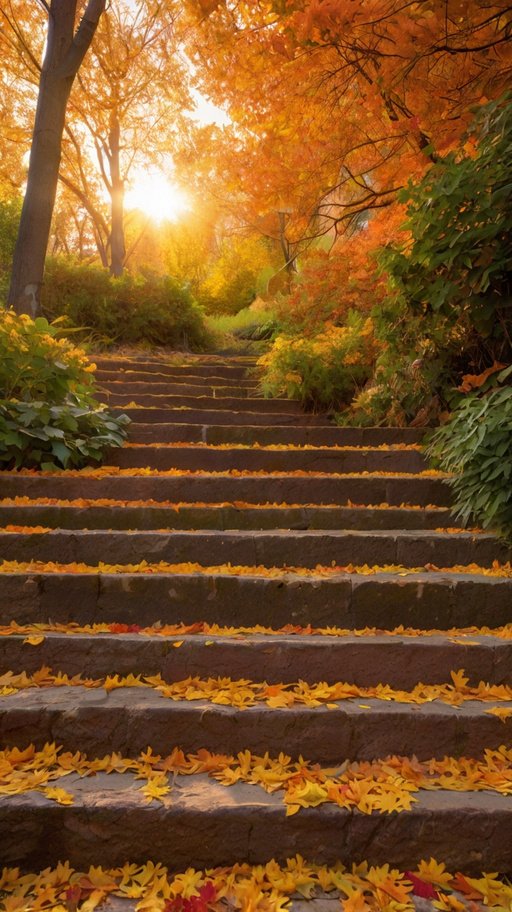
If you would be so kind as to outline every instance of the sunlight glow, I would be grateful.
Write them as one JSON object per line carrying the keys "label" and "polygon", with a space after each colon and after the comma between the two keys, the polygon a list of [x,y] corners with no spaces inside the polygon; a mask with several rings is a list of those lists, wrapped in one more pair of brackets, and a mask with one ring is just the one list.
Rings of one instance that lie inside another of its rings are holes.
{"label": "sunlight glow", "polygon": [[125,203],[127,209],[137,209],[142,211],[154,221],[158,223],[164,221],[174,221],[184,212],[191,208],[191,203],[184,190],[171,182],[160,172],[155,170],[143,172],[135,176],[132,182],[133,186],[126,192]]}

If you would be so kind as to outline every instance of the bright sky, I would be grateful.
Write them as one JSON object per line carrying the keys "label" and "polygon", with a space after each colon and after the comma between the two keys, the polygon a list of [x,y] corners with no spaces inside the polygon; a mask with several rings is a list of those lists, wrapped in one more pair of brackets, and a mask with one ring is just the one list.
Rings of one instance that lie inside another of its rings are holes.
{"label": "bright sky", "polygon": [[[156,222],[176,220],[185,211],[191,208],[191,203],[185,191],[172,181],[169,172],[154,167],[150,169],[141,169],[134,171],[131,181],[131,188],[126,192],[125,203],[127,209],[140,209]],[[220,126],[226,126],[229,122],[228,115],[209,101],[197,91],[192,91],[196,106],[190,117],[201,125],[214,123]]]}

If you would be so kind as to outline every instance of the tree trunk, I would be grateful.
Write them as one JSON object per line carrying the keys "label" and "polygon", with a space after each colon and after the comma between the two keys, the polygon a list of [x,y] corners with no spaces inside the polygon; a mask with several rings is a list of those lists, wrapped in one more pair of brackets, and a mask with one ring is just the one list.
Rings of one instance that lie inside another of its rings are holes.
{"label": "tree trunk", "polygon": [[286,236],[286,212],[282,211],[278,211],[279,227],[279,239],[282,252],[284,257],[286,270],[290,279],[297,271],[296,262],[296,258],[291,251],[291,246]]}
{"label": "tree trunk", "polygon": [[121,176],[120,169],[120,124],[115,108],[111,115],[109,137],[109,152],[111,207],[111,228],[110,241],[111,259],[110,272],[112,276],[119,277],[123,275],[126,254],[124,234],[124,181]]}
{"label": "tree trunk", "polygon": [[40,308],[40,292],[43,279],[44,265],[55,199],[61,155],[61,147],[67,103],[74,79],[93,37],[99,18],[105,7],[105,0],[89,0],[82,20],[75,33],[75,19],[78,0],[51,0],[48,25],[47,45],[41,75],[29,165],[27,184],[14,256],[8,302],[19,314],[25,313],[35,318]]}

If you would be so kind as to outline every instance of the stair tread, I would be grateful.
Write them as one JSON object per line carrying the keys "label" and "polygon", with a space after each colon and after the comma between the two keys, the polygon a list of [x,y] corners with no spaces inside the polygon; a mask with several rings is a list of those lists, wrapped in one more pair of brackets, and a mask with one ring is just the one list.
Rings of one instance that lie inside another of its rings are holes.
{"label": "stair tread", "polygon": [[[422,703],[398,703],[364,695],[338,701],[333,697],[323,698],[330,704],[313,707],[299,704],[277,709],[260,703],[242,709],[228,705],[219,705],[205,698],[188,700],[166,698],[151,688],[124,686],[107,692],[102,688],[63,685],[28,689],[0,698],[0,740],[3,745],[23,747],[33,743],[39,748],[54,740],[66,750],[100,754],[115,751],[134,757],[150,745],[156,754],[167,753],[177,744],[188,753],[204,748],[214,752],[234,754],[247,749],[259,755],[267,751],[275,757],[282,751],[296,759],[300,754],[312,762],[335,765],[345,760],[368,760],[393,754],[415,755],[419,760],[461,755],[478,758],[488,749],[496,750],[511,739],[512,716],[500,718],[486,710],[512,708],[512,701],[467,701],[456,707],[435,699]],[[167,685],[183,694],[189,683],[185,682]]]}
{"label": "stair tread", "polygon": [[[11,835],[4,854],[8,863],[37,859],[43,864],[65,853],[71,862],[123,865],[127,858],[141,863],[149,856],[174,866],[189,865],[192,857],[196,867],[223,864],[241,856],[250,863],[264,863],[271,856],[281,859],[298,853],[313,860],[352,862],[363,853],[370,864],[411,865],[431,856],[441,856],[449,867],[476,870],[507,870],[510,863],[510,844],[512,840],[512,805],[508,797],[491,793],[421,792],[411,810],[405,813],[369,815],[329,805],[305,809],[290,818],[285,816],[282,799],[242,782],[227,788],[204,776],[196,776],[149,807],[130,773],[99,773],[93,778],[80,779],[73,773],[65,779],[65,788],[74,795],[74,804],[68,807],[57,806],[38,792],[8,797],[0,804],[0,817]],[[473,847],[479,846],[476,860]]]}

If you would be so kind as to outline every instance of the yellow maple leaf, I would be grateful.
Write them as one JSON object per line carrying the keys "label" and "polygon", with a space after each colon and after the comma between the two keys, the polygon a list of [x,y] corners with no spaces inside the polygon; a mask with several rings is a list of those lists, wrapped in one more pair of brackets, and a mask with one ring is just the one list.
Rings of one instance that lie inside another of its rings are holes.
{"label": "yellow maple leaf", "polygon": [[341,899],[341,904],[344,912],[371,912],[371,906],[367,903],[361,890],[356,889],[348,899]]}
{"label": "yellow maple leaf", "polygon": [[171,791],[171,789],[166,776],[157,776],[151,778],[141,790],[146,798],[146,802],[149,803],[153,800],[160,800]]}
{"label": "yellow maple leaf", "polygon": [[61,805],[70,805],[74,803],[74,798],[70,793],[63,789],[58,787],[48,786],[42,790],[45,796]]}
{"label": "yellow maple leaf", "polygon": [[30,635],[25,637],[22,644],[26,644],[36,646],[45,641],[45,637],[41,635]]}
{"label": "yellow maple leaf", "polygon": [[512,707],[492,707],[484,711],[485,713],[495,715],[503,722],[508,718],[512,716]]}
{"label": "yellow maple leaf", "polygon": [[429,861],[422,860],[419,865],[416,873],[419,878],[429,883],[435,884],[446,887],[450,885],[453,878],[451,874],[446,871],[446,866],[443,862],[438,863],[432,856]]}

